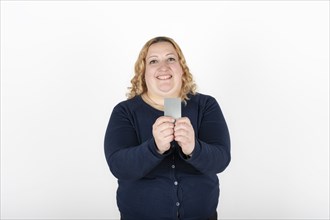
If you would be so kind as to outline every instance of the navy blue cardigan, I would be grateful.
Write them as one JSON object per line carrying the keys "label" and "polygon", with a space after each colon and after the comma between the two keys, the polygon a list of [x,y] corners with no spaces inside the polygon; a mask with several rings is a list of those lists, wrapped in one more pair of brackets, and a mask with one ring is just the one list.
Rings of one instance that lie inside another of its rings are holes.
{"label": "navy blue cardigan", "polygon": [[219,196],[219,183],[217,175],[225,169],[231,161],[230,148],[230,139],[228,129],[222,112],[216,100],[212,97],[198,93],[194,95],[190,95],[186,105],[182,102],[182,117],[188,117],[192,124],[196,135],[195,147],[191,159],[185,156],[176,142],[172,142],[172,149],[162,156],[156,151],[156,147],[152,133],[152,126],[158,117],[163,116],[164,112],[153,108],[144,102],[140,95],[124,101],[114,107],[106,132],[104,145],[106,159],[112,173],[118,180],[117,204],[123,220],[143,220],[180,219],[199,220],[206,219],[216,212]]}

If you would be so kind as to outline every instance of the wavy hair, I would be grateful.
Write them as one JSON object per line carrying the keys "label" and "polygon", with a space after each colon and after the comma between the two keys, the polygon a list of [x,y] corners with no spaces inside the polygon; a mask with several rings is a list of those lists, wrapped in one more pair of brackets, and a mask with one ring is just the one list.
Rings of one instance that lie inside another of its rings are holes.
{"label": "wavy hair", "polygon": [[146,57],[149,47],[153,44],[160,42],[168,42],[172,44],[175,49],[177,53],[179,58],[179,62],[183,70],[182,81],[182,85],[180,93],[180,96],[183,101],[189,101],[188,94],[196,94],[196,85],[190,72],[183,54],[178,44],[172,39],[168,37],[161,36],[150,39],[148,42],[147,41],[141,50],[138,57],[137,61],[135,63],[135,74],[131,81],[131,87],[128,87],[128,91],[127,95],[128,99],[129,99],[142,94],[148,90],[146,85],[145,78],[146,61]]}

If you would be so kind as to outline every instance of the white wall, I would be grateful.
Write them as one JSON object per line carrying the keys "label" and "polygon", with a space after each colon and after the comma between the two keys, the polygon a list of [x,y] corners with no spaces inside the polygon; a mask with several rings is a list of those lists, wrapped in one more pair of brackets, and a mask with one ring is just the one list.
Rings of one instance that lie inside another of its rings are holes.
{"label": "white wall", "polygon": [[103,152],[103,138],[110,114],[114,105],[125,98],[126,88],[133,73],[133,67],[139,51],[147,40],[155,36],[164,35],[174,38],[180,45],[201,92],[212,95],[217,98],[224,112],[231,133],[232,145],[232,162],[226,171],[219,175],[221,182],[221,196],[218,211],[221,219],[329,219],[329,5],[329,1],[209,1],[156,2],[104,1],[1,1],[1,219],[118,219],[119,215],[115,202],[116,180],[108,169]]}

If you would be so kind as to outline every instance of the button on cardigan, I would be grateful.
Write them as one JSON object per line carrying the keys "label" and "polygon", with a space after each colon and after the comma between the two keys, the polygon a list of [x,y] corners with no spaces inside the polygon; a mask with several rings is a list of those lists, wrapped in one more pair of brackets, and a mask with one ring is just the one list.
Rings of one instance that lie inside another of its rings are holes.
{"label": "button on cardigan", "polygon": [[158,117],[163,116],[164,112],[156,109],[145,103],[140,95],[121,102],[115,106],[112,112],[105,135],[104,146],[106,160],[113,175],[118,179],[117,204],[123,220],[166,220],[179,219],[200,220],[207,219],[215,213],[218,205],[219,195],[219,182],[217,174],[225,170],[231,160],[230,149],[230,140],[228,128],[218,102],[211,96],[198,93],[190,96],[186,104],[182,102],[182,117],[189,117],[195,132],[195,148],[190,158],[184,155],[177,143],[173,140],[171,149],[162,155],[158,153],[152,133],[152,126]]}

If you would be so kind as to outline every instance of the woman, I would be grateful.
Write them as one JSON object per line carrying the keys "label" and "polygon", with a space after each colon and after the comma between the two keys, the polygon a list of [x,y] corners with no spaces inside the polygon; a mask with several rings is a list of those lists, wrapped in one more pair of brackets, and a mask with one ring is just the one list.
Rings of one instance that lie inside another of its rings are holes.
{"label": "woman", "polygon": [[[217,219],[217,208],[219,196],[219,184],[217,173],[223,172],[230,162],[230,139],[228,129],[219,105],[213,97],[195,92],[196,87],[182,52],[178,45],[173,39],[166,37],[157,37],[148,41],[143,47],[135,64],[135,75],[131,81],[132,85],[128,94],[128,99],[120,103],[113,109],[105,136],[105,156],[111,171],[118,180],[117,201],[122,220],[134,220],[183,219],[196,220]],[[182,118],[176,119],[164,115],[164,98],[182,98]]]}

